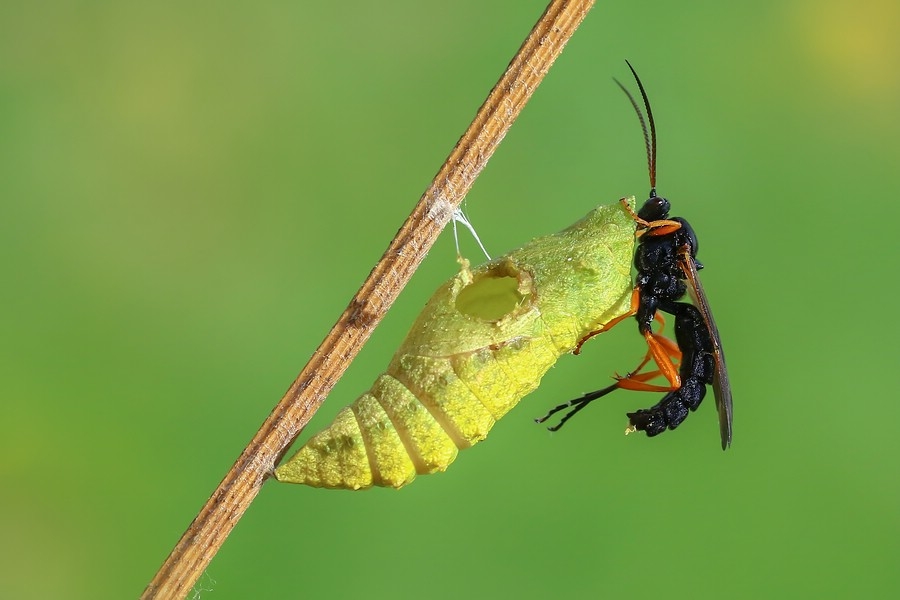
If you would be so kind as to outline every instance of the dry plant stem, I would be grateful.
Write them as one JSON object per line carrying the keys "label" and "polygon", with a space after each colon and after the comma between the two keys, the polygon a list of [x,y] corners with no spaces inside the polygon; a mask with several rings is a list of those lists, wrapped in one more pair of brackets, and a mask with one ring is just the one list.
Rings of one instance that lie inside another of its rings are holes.
{"label": "dry plant stem", "polygon": [[417,205],[336,324],[191,524],[144,592],[142,598],[184,598],[249,505],[286,450],[310,419],[401,291],[463,199],[527,101],[592,6],[594,1],[553,0],[536,25]]}

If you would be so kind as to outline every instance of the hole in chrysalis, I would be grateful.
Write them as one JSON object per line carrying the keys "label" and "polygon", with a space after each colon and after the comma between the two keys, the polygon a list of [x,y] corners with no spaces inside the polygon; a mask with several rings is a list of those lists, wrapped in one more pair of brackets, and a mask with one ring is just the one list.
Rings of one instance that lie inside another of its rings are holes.
{"label": "hole in chrysalis", "polygon": [[519,279],[507,269],[498,266],[486,272],[476,275],[472,283],[459,292],[456,301],[456,308],[463,314],[483,321],[492,322],[498,321],[521,306],[529,294],[523,294],[520,288]]}

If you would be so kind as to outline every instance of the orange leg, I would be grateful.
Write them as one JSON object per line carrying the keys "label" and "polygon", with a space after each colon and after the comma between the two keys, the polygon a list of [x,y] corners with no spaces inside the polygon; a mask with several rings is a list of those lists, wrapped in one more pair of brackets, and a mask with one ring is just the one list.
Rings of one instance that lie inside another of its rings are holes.
{"label": "orange leg", "polygon": [[[654,320],[660,324],[659,331],[655,335],[660,337],[665,327],[666,321],[662,312],[657,311],[654,316]],[[677,344],[676,346],[673,341],[672,343],[677,349]],[[680,349],[679,351],[679,357],[680,355]],[[671,341],[672,340],[666,340]]]}
{"label": "orange leg", "polygon": [[[593,337],[609,330],[623,320],[636,314],[639,306],[640,296],[640,290],[636,287],[633,292],[629,310],[625,313],[615,318],[603,325],[600,329],[590,332],[580,340],[573,351],[574,356],[580,354],[582,346],[585,342]],[[661,334],[665,325],[665,319],[661,313],[657,312],[654,319],[660,323],[660,329],[657,335]]]}
{"label": "orange leg", "polygon": [[[671,391],[680,388],[680,379],[677,368],[676,363],[680,364],[682,353],[675,342],[667,338],[658,335],[652,338],[665,357],[663,361],[659,362],[651,347],[644,359],[635,370],[623,377],[617,377],[619,388],[637,391]],[[676,381],[667,386],[649,384],[645,382],[662,375],[668,379],[671,372],[675,373]],[[660,368],[654,371],[640,373],[652,358]]]}
{"label": "orange leg", "polygon": [[[667,356],[671,358],[671,362],[680,364],[682,353],[676,342],[668,338],[663,337],[658,333],[656,336],[660,344],[666,351]],[[648,348],[648,351],[639,365],[624,377],[616,377],[619,379],[629,379],[639,374],[649,362],[653,356],[652,352]],[[658,375],[662,372],[658,369],[653,372]],[[662,317],[658,313],[657,318]],[[645,380],[650,378],[643,378]]]}
{"label": "orange leg", "polygon": [[662,340],[674,344],[674,342],[662,337],[656,337],[651,331],[644,334],[654,361],[657,365],[661,373],[670,384],[670,391],[681,387],[680,375],[670,356],[666,351],[666,347]]}
{"label": "orange leg", "polygon": [[625,313],[613,319],[601,326],[598,330],[590,332],[579,341],[573,351],[574,356],[580,354],[582,346],[585,342],[593,337],[609,330],[623,320],[636,314],[639,305],[640,297],[640,291],[636,287],[633,291],[629,310]]}
{"label": "orange leg", "polygon": [[[637,368],[624,378],[620,378],[621,383],[620,388],[650,391],[670,391],[679,388],[681,384],[678,369],[673,359],[680,360],[681,353],[676,344],[661,334],[665,326],[665,319],[661,313],[657,312],[654,319],[660,323],[660,329],[658,333],[648,332],[644,334],[649,350],[644,359]],[[636,287],[633,292],[629,311],[607,323],[599,329],[588,334],[579,341],[572,354],[579,355],[583,344],[593,337],[608,330],[622,320],[635,314],[639,306],[640,290]],[[663,375],[669,383],[668,387],[658,386],[642,383],[635,377],[651,358],[659,368],[654,376]]]}
{"label": "orange leg", "polygon": [[668,219],[652,221],[647,221],[639,217],[630,206],[625,198],[621,198],[620,202],[633,219],[638,223],[639,227],[635,237],[640,237],[645,234],[654,235],[656,236],[669,234],[681,228],[681,223]]}

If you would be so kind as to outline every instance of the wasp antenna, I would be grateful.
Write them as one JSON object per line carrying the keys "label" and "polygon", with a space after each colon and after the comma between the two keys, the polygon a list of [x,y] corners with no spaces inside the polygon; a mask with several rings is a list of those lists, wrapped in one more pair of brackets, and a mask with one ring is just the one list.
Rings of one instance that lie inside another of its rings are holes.
{"label": "wasp antenna", "polygon": [[[629,67],[638,86],[643,100],[647,115],[647,120],[649,124],[649,141],[647,129],[641,117],[641,124],[644,132],[645,142],[647,147],[648,161],[651,189],[651,195],[655,195],[656,165],[656,137],[655,126],[651,108],[646,92],[638,75],[630,62],[626,60],[626,63]],[[628,94],[633,106],[637,109],[636,101]]]}
{"label": "wasp antenna", "polygon": [[642,110],[629,90],[617,79],[613,78],[615,82],[626,95],[633,107],[638,117],[643,133],[647,155],[648,166],[651,184],[654,189],[651,192],[651,196],[655,196],[655,157],[651,153],[651,142],[646,122]]}

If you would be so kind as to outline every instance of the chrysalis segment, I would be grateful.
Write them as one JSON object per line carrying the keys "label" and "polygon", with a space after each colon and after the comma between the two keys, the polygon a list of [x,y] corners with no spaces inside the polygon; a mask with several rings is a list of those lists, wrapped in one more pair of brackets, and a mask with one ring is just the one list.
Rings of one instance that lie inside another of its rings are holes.
{"label": "chrysalis segment", "polygon": [[574,225],[558,233],[536,239],[517,250],[474,269],[464,268],[434,293],[386,370],[369,392],[339,414],[333,425],[310,439],[293,457],[274,471],[279,480],[316,486],[358,489],[374,485],[400,487],[419,474],[444,470],[455,458],[457,451],[483,440],[495,422],[537,386],[555,361],[605,324],[628,311],[632,288],[631,270],[636,222],[619,203],[596,209]]}
{"label": "chrysalis segment", "polygon": [[380,403],[372,393],[367,393],[356,400],[352,406],[353,411],[357,418],[365,445],[372,474],[372,484],[388,487],[400,487],[412,480],[416,474],[413,462],[390,418]]}
{"label": "chrysalis segment", "polygon": [[464,449],[484,439],[495,422],[490,412],[471,391],[465,382],[457,377],[448,358],[405,355],[401,357],[390,366],[388,371],[404,383],[427,409],[460,449]]}
{"label": "chrysalis segment", "polygon": [[444,470],[455,459],[458,452],[457,446],[422,403],[410,391],[394,378],[386,374],[378,378],[371,392],[377,398],[392,421],[405,445],[418,474],[427,474]]}
{"label": "chrysalis segment", "polygon": [[309,485],[315,487],[358,489],[369,487],[374,483],[367,453],[357,419],[350,407],[346,407],[339,412],[331,426],[311,438],[291,459],[276,470],[276,477],[280,480]]}

